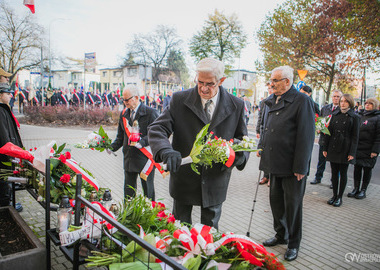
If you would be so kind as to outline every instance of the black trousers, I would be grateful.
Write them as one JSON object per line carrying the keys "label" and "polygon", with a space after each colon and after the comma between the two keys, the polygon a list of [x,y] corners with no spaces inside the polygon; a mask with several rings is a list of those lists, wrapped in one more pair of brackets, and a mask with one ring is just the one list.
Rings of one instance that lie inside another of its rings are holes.
{"label": "black trousers", "polygon": [[348,165],[350,164],[343,164],[330,162],[331,168],[332,177],[333,193],[334,196],[342,197],[347,183],[347,177]]}
{"label": "black trousers", "polygon": [[[364,167],[357,165],[355,165],[354,168],[354,184],[359,190],[360,186],[361,182],[362,182],[361,190],[366,190],[371,179],[372,173],[372,168],[368,167]],[[363,175],[362,173],[363,171]]]}
{"label": "black trousers", "polygon": [[320,181],[323,177],[323,174],[325,170],[326,163],[326,159],[323,155],[323,148],[320,144],[319,149],[318,162],[317,166],[317,170],[315,175],[315,179]]}
{"label": "black trousers", "polygon": [[[220,219],[221,215],[222,208],[222,204],[218,204],[218,205],[207,207],[206,208],[202,207],[201,208],[201,223],[215,228],[218,229],[218,223]],[[193,205],[189,205],[183,204],[176,200],[173,200],[173,214],[176,219],[181,221],[182,222],[186,222],[190,224],[192,224],[192,211]]]}
{"label": "black trousers", "polygon": [[3,180],[0,180],[0,207],[4,206],[8,206],[10,205],[11,195],[11,190],[9,186],[9,183]]}
{"label": "black trousers", "polygon": [[[134,197],[137,187],[137,178],[140,174],[136,172],[130,172],[124,171],[125,180],[124,183],[124,197],[126,198],[130,197]],[[148,176],[146,181],[140,178],[141,180],[141,184],[143,189],[144,195],[153,201],[155,200],[154,179],[155,170],[153,170]]]}
{"label": "black trousers", "polygon": [[274,223],[274,229],[276,232],[276,238],[281,239],[288,239],[288,248],[299,248],[302,236],[302,216],[303,200],[306,184],[306,177],[299,181],[295,176],[280,177],[270,174],[270,202]]}

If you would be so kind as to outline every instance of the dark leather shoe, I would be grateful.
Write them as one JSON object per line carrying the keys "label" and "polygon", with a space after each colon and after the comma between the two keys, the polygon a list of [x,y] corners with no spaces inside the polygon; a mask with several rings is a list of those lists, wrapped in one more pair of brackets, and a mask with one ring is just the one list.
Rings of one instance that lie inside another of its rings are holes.
{"label": "dark leather shoe", "polygon": [[341,198],[337,198],[333,204],[334,207],[340,207],[342,204],[342,199]]}
{"label": "dark leather shoe", "polygon": [[272,237],[272,238],[265,240],[263,243],[264,246],[275,246],[281,244],[287,244],[287,241],[283,239],[279,239],[275,237]]}
{"label": "dark leather shoe", "polygon": [[309,183],[311,184],[315,185],[313,184],[317,184],[321,183],[321,180],[315,179]]}
{"label": "dark leather shoe", "polygon": [[359,188],[355,187],[352,192],[348,193],[347,196],[350,197],[355,197],[355,194],[356,196],[359,192]]}
{"label": "dark leather shoe", "polygon": [[337,196],[334,196],[328,200],[327,203],[327,204],[332,205],[333,205],[335,201],[337,198]]}
{"label": "dark leather shoe", "polygon": [[333,189],[333,185],[331,183],[330,185],[330,189]]}
{"label": "dark leather shoe", "polygon": [[298,249],[296,248],[288,248],[284,256],[285,260],[290,261],[292,261],[296,259],[298,255]]}
{"label": "dark leather shoe", "polygon": [[366,198],[366,190],[362,189],[364,190],[362,190],[354,196],[356,197],[354,198],[358,199],[362,199]]}

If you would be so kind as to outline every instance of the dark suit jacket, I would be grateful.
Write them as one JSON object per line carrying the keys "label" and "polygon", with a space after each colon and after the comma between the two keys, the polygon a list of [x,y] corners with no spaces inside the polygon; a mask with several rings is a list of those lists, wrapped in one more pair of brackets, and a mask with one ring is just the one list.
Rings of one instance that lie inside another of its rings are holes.
{"label": "dark suit jacket", "polygon": [[[160,151],[167,149],[173,149],[180,152],[183,158],[189,155],[197,134],[204,126],[207,122],[206,115],[202,107],[201,99],[198,93],[198,88],[196,87],[183,91],[174,93],[169,106],[156,120],[149,128],[149,143],[152,149],[155,160],[161,163],[160,156]],[[200,205],[207,207],[221,204],[226,198],[227,190],[231,173],[231,169],[221,171],[223,164],[214,164],[212,168],[204,168],[200,169],[200,175],[196,174],[191,168],[190,164],[180,166],[179,172],[170,174],[170,185],[169,190],[172,197],[176,200],[184,204],[193,205]],[[247,135],[247,130],[244,119],[244,102],[236,97],[231,95],[223,87],[219,87],[219,100],[216,106],[212,120],[210,124],[209,131],[213,131],[215,135],[227,140],[234,138],[242,139],[243,135]],[[239,169],[243,169],[248,158],[248,153],[244,153],[246,160]],[[169,135],[173,135],[172,144],[168,141]]]}
{"label": "dark suit jacket", "polygon": [[260,162],[260,170],[279,176],[291,176],[295,173],[306,175],[309,168],[309,161],[311,157],[311,152],[313,147],[315,134],[315,117],[313,105],[313,101],[306,95],[299,92],[293,86],[283,95],[277,105],[275,102],[276,98],[273,94],[264,101],[269,106],[268,116],[265,125],[265,136],[262,137],[260,144],[263,150]]}
{"label": "dark suit jacket", "polygon": [[[125,171],[130,172],[141,172],[145,165],[148,159],[140,150],[133,146],[128,145],[128,138],[126,134],[123,122],[123,118],[127,119],[130,126],[133,124],[130,118],[130,109],[125,110],[127,111],[121,113],[118,126],[117,137],[111,145],[113,151],[117,151],[121,147],[123,146],[124,162],[124,167]],[[156,119],[158,115],[157,111],[144,105],[141,102],[139,107],[136,113],[135,120],[138,120],[141,136],[140,144],[144,147],[148,145],[147,130],[148,125],[152,123]]]}
{"label": "dark suit jacket", "polygon": [[[322,107],[320,114],[320,116],[325,117],[329,115],[334,115],[339,112],[339,105],[334,111],[334,113],[332,110],[333,104],[331,103],[332,104],[328,104]],[[327,135],[323,135],[325,134],[321,133],[319,139],[318,144],[321,146],[323,146],[325,140],[325,136],[329,136]]]}

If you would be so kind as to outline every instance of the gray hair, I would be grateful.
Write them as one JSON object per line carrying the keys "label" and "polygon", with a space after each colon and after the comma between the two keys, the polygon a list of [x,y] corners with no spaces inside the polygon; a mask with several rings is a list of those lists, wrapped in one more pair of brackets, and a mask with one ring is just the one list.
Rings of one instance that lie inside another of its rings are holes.
{"label": "gray hair", "polygon": [[279,66],[281,67],[277,67],[272,70],[272,73],[276,71],[281,71],[282,77],[289,79],[291,86],[293,83],[294,73],[294,69],[289,66]]}
{"label": "gray hair", "polygon": [[139,92],[139,88],[138,90],[137,86],[131,85],[132,86],[128,86],[124,87],[123,91],[128,91],[130,92],[132,96],[140,96]]}
{"label": "gray hair", "polygon": [[225,68],[224,63],[216,59],[210,58],[203,58],[205,59],[200,60],[196,67],[196,73],[204,72],[211,73],[216,76],[216,80],[221,80],[219,79],[223,78]]}

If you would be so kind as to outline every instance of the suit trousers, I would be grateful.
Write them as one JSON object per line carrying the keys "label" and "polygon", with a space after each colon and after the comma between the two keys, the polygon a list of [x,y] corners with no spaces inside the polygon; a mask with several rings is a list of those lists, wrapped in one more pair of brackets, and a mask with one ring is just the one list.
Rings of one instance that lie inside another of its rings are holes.
{"label": "suit trousers", "polygon": [[326,159],[323,155],[323,146],[320,145],[319,148],[319,154],[318,159],[317,170],[315,175],[315,179],[319,181],[323,178],[323,174],[325,170],[326,164]]}
{"label": "suit trousers", "polygon": [[290,176],[282,177],[271,174],[270,177],[270,202],[274,223],[274,229],[276,232],[276,238],[281,239],[288,239],[288,248],[299,248],[302,236],[302,216],[303,200],[306,184],[306,177],[299,181],[295,176]]}
{"label": "suit trousers", "polygon": [[[137,186],[137,178],[140,174],[137,172],[130,172],[124,171],[125,180],[124,183],[124,197],[126,198],[130,197],[134,197],[136,192]],[[144,195],[153,201],[155,200],[154,179],[155,170],[153,170],[148,176],[146,181],[140,177]]]}
{"label": "suit trousers", "polygon": [[[205,207],[207,208],[201,207],[201,223],[215,228],[218,229],[218,223],[221,216],[222,207],[222,203],[217,205],[208,207]],[[173,213],[174,217],[182,222],[186,222],[187,223],[192,224],[192,211],[193,205],[188,205],[180,203],[178,200],[173,200]]]}

